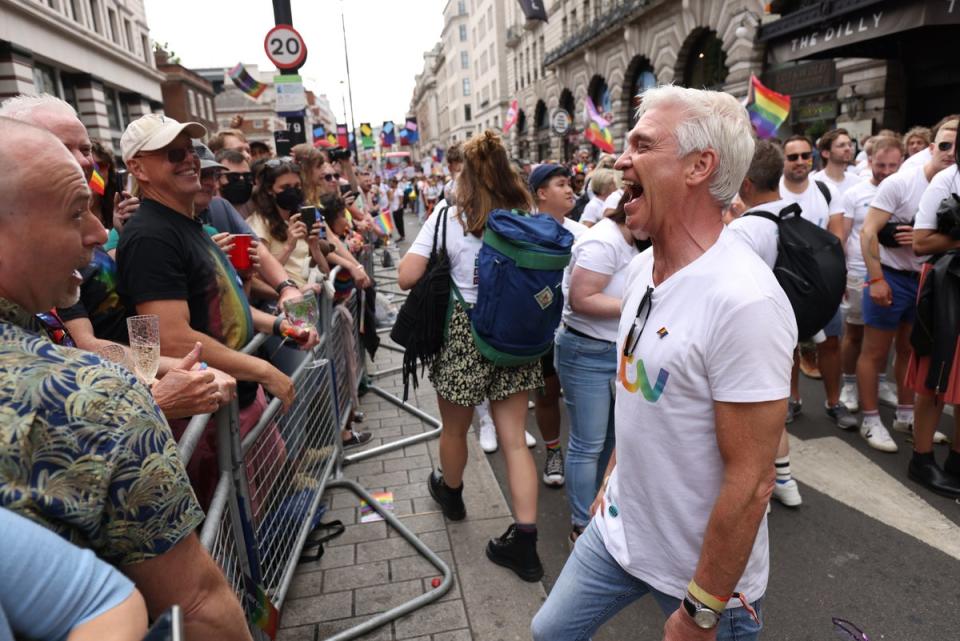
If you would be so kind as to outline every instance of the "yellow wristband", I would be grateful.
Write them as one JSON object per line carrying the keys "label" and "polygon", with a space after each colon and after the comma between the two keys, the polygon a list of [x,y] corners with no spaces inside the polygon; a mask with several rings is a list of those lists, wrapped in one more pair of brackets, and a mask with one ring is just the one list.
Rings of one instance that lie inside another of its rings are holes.
{"label": "yellow wristband", "polygon": [[730,597],[723,599],[713,596],[696,584],[694,580],[691,580],[688,586],[688,591],[691,596],[698,601],[712,610],[721,613],[725,610],[726,604]]}

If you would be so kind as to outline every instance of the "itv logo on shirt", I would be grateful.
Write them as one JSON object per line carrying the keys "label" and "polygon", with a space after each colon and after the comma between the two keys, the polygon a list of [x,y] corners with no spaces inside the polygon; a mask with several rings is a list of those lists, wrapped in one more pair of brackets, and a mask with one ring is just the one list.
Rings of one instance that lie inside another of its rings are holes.
{"label": "itv logo on shirt", "polygon": [[[621,353],[618,375],[619,381],[628,392],[635,393],[639,390],[647,402],[655,403],[659,400],[663,392],[669,376],[669,372],[661,367],[655,385],[651,387],[650,382],[643,360],[638,358],[634,365],[634,356],[625,356]],[[627,376],[630,368],[635,369],[635,379],[632,383]]]}

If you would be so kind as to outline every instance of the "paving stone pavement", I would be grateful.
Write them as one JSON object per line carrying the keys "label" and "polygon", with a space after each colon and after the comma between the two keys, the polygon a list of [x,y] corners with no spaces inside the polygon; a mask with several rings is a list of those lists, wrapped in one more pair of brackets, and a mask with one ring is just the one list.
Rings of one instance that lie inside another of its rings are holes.
{"label": "paving stone pavement", "polygon": [[[529,623],[546,596],[542,583],[526,583],[485,559],[484,548],[488,539],[502,533],[511,521],[509,508],[485,455],[480,449],[474,433],[469,436],[469,457],[464,479],[464,498],[469,516],[459,524],[447,521],[427,492],[426,477],[438,463],[436,439],[395,450],[368,460],[344,466],[343,476],[361,483],[369,492],[393,491],[395,515],[452,568],[455,584],[442,599],[359,638],[368,641],[516,641],[530,638]],[[341,519],[347,526],[345,533],[328,544],[323,558],[316,562],[301,564],[283,607],[278,641],[312,641],[330,636],[432,589],[431,580],[441,574],[383,522],[359,523],[359,499],[344,489],[329,490],[324,498],[329,508],[323,520]],[[366,418],[360,428],[374,434],[368,448],[433,428],[371,392],[360,398]],[[417,391],[411,390],[411,403],[439,419],[436,395],[424,376]],[[401,353],[380,349],[374,362],[367,362],[368,373],[400,365]],[[400,374],[374,379],[374,383],[389,392],[402,397]],[[380,282],[380,291],[397,290],[396,285]],[[411,236],[412,240],[418,226],[413,220]],[[377,275],[396,273],[378,269]]]}

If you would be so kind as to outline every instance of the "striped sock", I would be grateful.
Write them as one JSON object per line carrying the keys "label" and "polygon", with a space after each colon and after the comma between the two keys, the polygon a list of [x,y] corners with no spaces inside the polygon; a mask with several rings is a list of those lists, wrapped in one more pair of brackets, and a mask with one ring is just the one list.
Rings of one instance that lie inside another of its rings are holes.
{"label": "striped sock", "polygon": [[875,425],[880,424],[879,410],[868,411],[864,410],[863,413],[863,425]]}
{"label": "striped sock", "polygon": [[843,374],[842,377],[843,381],[843,385],[848,386],[855,386],[857,381],[855,374]]}
{"label": "striped sock", "polygon": [[545,440],[544,443],[547,449],[552,450],[556,449],[560,449],[561,445],[560,444],[560,437],[556,438],[556,439],[548,441]]}
{"label": "striped sock", "polygon": [[914,423],[914,408],[913,404],[905,405],[898,404],[896,411],[896,420],[907,423]]}
{"label": "striped sock", "polygon": [[786,456],[775,459],[776,477],[776,482],[782,484],[787,483],[792,477],[790,465],[790,456]]}

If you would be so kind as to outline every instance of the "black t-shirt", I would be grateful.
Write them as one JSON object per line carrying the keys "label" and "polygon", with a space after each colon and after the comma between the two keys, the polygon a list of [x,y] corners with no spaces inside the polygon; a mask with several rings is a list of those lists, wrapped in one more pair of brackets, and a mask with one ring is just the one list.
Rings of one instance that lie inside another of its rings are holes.
{"label": "black t-shirt", "polygon": [[101,247],[95,249],[93,259],[81,272],[83,279],[79,302],[68,308],[58,308],[57,313],[65,321],[88,318],[93,328],[94,335],[98,338],[124,344],[128,343],[128,335],[126,319],[134,313],[124,304],[117,290],[118,271],[116,263]]}
{"label": "black t-shirt", "polygon": [[[248,343],[254,332],[250,308],[235,271],[225,255],[204,231],[201,223],[150,199],[143,199],[137,213],[126,224],[117,249],[117,262],[119,273],[118,290],[123,300],[132,311],[138,304],[161,300],[182,300],[187,302],[191,329],[207,334],[230,348],[238,350]],[[241,397],[241,405],[247,404],[250,385],[238,384],[238,393]]]}

